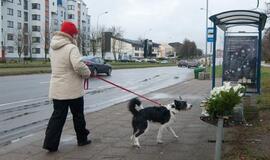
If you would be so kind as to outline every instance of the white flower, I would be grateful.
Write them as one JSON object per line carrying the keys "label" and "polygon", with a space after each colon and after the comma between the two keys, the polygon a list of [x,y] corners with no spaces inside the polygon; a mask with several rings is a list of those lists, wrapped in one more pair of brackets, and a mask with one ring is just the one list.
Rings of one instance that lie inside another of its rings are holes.
{"label": "white flower", "polygon": [[240,97],[241,97],[245,94],[240,92],[239,92],[238,95]]}

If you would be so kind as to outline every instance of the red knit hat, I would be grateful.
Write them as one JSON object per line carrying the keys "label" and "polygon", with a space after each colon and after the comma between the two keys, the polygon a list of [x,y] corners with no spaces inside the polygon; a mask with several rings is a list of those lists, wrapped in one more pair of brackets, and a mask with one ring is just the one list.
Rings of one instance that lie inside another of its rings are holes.
{"label": "red knit hat", "polygon": [[78,31],[74,23],[68,21],[64,21],[61,26],[61,32],[67,33],[68,34],[73,37],[74,37],[74,35],[78,34]]}

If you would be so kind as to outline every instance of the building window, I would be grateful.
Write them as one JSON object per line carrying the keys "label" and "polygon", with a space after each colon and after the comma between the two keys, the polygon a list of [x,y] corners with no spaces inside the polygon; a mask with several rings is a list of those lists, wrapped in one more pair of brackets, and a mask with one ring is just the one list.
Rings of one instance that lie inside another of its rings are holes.
{"label": "building window", "polygon": [[61,17],[63,17],[63,11],[61,11]]}
{"label": "building window", "polygon": [[75,6],[73,5],[69,5],[67,6],[68,10],[75,10]]}
{"label": "building window", "polygon": [[40,54],[40,48],[32,48],[32,53],[35,54]]}
{"label": "building window", "polygon": [[18,30],[22,29],[22,23],[18,22],[17,24],[17,28]]}
{"label": "building window", "polygon": [[32,20],[35,20],[40,21],[40,15],[34,14],[32,16]]}
{"label": "building window", "polygon": [[135,50],[138,51],[141,49],[139,47],[135,47]]}
{"label": "building window", "polygon": [[68,14],[68,19],[74,19],[75,18],[74,14]]}
{"label": "building window", "polygon": [[24,0],[24,9],[27,10],[28,10],[28,0]]}
{"label": "building window", "polygon": [[7,52],[10,53],[14,53],[14,47],[12,46],[8,46],[7,48]]}
{"label": "building window", "polygon": [[28,33],[28,25],[29,24],[25,23],[24,24],[23,32]]}
{"label": "building window", "polygon": [[28,12],[24,12],[24,21],[27,22],[28,22]]}
{"label": "building window", "polygon": [[13,9],[9,8],[7,8],[7,15],[13,15]]}
{"label": "building window", "polygon": [[35,32],[40,32],[40,26],[32,26],[32,31]]}
{"label": "building window", "polygon": [[32,26],[32,31],[39,32],[40,32],[40,26]]}
{"label": "building window", "polygon": [[18,0],[18,3],[16,4],[21,5],[21,0]]}
{"label": "building window", "polygon": [[32,37],[32,42],[35,43],[40,43],[40,37]]}
{"label": "building window", "polygon": [[7,2],[13,3],[13,0],[7,0]]}
{"label": "building window", "polygon": [[14,39],[14,35],[9,33],[8,35],[7,33],[7,40],[13,41]]}
{"label": "building window", "polygon": [[22,16],[21,11],[19,9],[17,12],[17,16],[20,17]]}
{"label": "building window", "polygon": [[32,9],[36,9],[40,10],[40,4],[36,3],[32,3]]}
{"label": "building window", "polygon": [[7,21],[7,27],[9,28],[13,28],[14,26],[14,22],[12,21]]}

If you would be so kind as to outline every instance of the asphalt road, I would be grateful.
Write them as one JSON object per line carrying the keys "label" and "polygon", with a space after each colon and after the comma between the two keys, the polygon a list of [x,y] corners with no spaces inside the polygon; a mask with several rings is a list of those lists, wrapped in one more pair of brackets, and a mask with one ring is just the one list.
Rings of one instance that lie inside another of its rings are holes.
{"label": "asphalt road", "polygon": [[[34,75],[14,76],[0,77],[0,88],[1,92],[0,97],[0,145],[5,145],[24,136],[26,136],[41,129],[45,128],[52,111],[52,103],[47,99],[50,78],[50,74],[44,74],[40,75]],[[182,82],[193,78],[193,70],[184,68],[172,67],[163,67],[159,68],[130,69],[114,70],[111,77],[102,76],[106,79],[140,94],[144,94]],[[135,96],[100,80],[91,77],[89,90],[86,91],[85,100],[85,112],[91,112],[96,111],[129,99]],[[150,98],[158,99],[160,95]]]}

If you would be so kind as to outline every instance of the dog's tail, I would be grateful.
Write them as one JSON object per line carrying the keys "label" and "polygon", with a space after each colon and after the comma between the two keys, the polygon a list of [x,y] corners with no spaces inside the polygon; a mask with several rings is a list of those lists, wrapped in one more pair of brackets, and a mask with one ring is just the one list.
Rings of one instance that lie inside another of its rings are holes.
{"label": "dog's tail", "polygon": [[136,110],[136,105],[139,106],[141,105],[141,101],[137,98],[132,98],[134,99],[131,99],[128,105],[128,108],[130,112],[134,115],[136,115],[138,112],[138,110]]}

